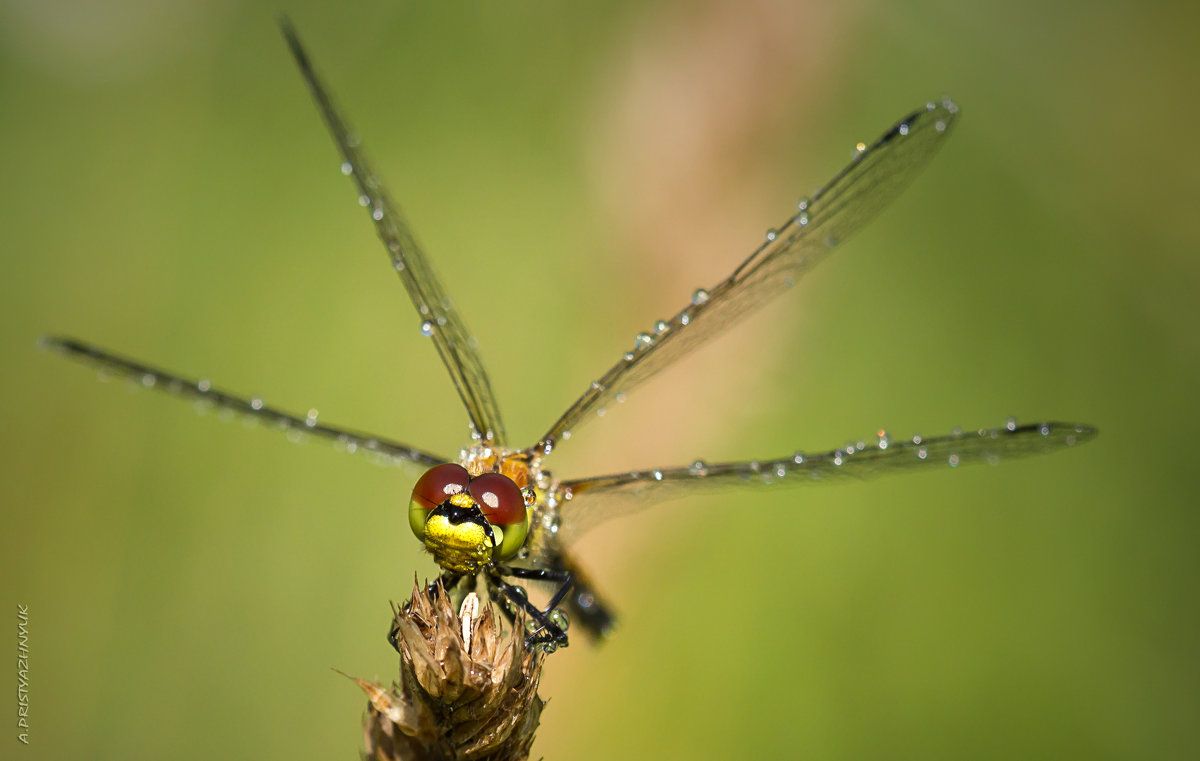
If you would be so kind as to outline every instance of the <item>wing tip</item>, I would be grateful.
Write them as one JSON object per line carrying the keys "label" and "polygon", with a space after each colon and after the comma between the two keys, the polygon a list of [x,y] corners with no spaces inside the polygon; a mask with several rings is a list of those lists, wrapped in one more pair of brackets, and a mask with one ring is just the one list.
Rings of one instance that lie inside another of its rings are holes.
{"label": "wing tip", "polygon": [[1043,440],[1050,440],[1068,447],[1074,447],[1089,442],[1099,434],[1099,429],[1091,424],[1059,421],[1044,421],[1016,426],[1011,422],[999,431],[1010,435],[1019,434],[1027,435],[1032,434]]}
{"label": "wing tip", "polygon": [[62,354],[77,353],[84,348],[84,344],[72,338],[66,336],[50,335],[42,335],[36,339],[35,346],[37,350],[42,351],[56,352]]}
{"label": "wing tip", "polygon": [[306,51],[297,31],[290,17],[285,13],[281,13],[277,18],[278,26],[293,57],[299,67],[306,72],[311,71],[311,65]]}
{"label": "wing tip", "polygon": [[1043,424],[1043,435],[1047,435],[1056,431],[1060,431],[1073,438],[1073,444],[1079,444],[1084,443],[1093,439],[1099,434],[1099,429],[1095,426],[1083,423],[1073,423],[1051,422]]}
{"label": "wing tip", "polygon": [[958,104],[948,95],[944,95],[940,98],[928,101],[923,108],[919,109],[896,125],[896,130],[902,134],[907,134],[912,125],[918,122],[932,125],[936,133],[940,136],[944,136],[948,134],[958,118],[960,111]]}

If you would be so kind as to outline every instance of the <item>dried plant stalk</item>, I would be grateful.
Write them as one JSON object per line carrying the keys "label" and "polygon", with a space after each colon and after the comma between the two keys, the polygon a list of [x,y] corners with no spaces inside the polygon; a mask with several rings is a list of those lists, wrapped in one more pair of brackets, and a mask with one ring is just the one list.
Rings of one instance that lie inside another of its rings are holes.
{"label": "dried plant stalk", "polygon": [[374,761],[410,760],[415,761],[517,761],[527,759],[544,702],[536,695],[544,656],[525,649],[521,619],[512,627],[505,627],[490,603],[481,603],[476,593],[469,593],[456,613],[448,593],[439,584],[434,592],[415,584],[410,603],[396,611],[390,638],[401,656],[400,682],[388,690],[381,685],[353,677],[371,701],[364,727],[367,759]]}

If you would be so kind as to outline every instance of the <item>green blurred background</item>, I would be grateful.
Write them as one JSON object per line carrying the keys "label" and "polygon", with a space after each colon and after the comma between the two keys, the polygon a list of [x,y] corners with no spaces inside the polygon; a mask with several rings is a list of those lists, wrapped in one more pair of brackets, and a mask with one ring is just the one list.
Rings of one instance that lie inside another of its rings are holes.
{"label": "green blurred background", "polygon": [[[465,442],[465,419],[350,186],[276,28],[276,13],[289,12],[477,334],[514,439],[530,442],[655,319],[675,313],[695,286],[715,284],[864,140],[928,98],[951,92],[964,109],[956,134],[910,193],[792,293],[574,439],[552,463],[560,476],[832,447],[885,426],[900,436],[1042,417],[1096,423],[1103,435],[1085,448],[1032,461],[832,488],[725,496],[673,506],[596,533],[580,550],[623,616],[619,635],[598,648],[580,641],[548,662],[541,694],[551,699],[534,751],[548,759],[687,757],[936,758],[1194,758],[1200,754],[1196,495],[1200,352],[1196,6],[1122,3],[480,3],[171,3],[0,4],[0,224],[4,522],[0,588],[12,633],[18,603],[31,609],[32,746],[8,758],[356,758],[364,697],[329,667],[390,681],[398,660],[385,641],[390,607],[432,570],[401,517],[414,474],[206,416],[159,394],[135,393],[33,347],[39,334],[65,332],[271,402],[452,454]],[[16,744],[15,667],[10,664],[5,722]],[[767,538],[725,512],[772,520]]]}

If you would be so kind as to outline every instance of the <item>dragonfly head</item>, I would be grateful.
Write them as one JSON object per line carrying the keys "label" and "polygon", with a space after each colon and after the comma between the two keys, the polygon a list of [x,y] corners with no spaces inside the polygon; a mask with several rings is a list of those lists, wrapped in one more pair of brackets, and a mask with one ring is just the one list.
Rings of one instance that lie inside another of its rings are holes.
{"label": "dragonfly head", "polygon": [[409,525],[415,536],[422,541],[439,566],[456,573],[474,573],[490,562],[507,560],[515,556],[525,542],[529,525],[529,507],[532,502],[532,491],[522,489],[507,475],[491,472],[472,477],[462,465],[449,463],[433,467],[420,478],[414,488],[409,508]]}

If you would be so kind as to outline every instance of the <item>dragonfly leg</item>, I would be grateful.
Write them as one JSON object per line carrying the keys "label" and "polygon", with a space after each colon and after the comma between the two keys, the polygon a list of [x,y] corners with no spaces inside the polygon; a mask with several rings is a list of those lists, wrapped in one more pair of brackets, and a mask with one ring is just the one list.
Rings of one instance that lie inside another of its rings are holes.
{"label": "dragonfly leg", "polygon": [[577,622],[587,633],[599,639],[609,635],[617,623],[609,605],[601,599],[591,581],[571,556],[560,550],[552,553],[547,561],[553,567],[569,573],[574,580],[574,585],[570,593],[563,601],[573,622]]}
{"label": "dragonfly leg", "polygon": [[437,579],[427,585],[427,594],[431,597],[436,597],[443,589],[448,595],[462,579],[462,574],[450,571],[444,571]]}
{"label": "dragonfly leg", "polygon": [[[549,652],[568,645],[568,638],[565,629],[565,622],[556,621],[562,614],[553,615],[574,584],[574,578],[569,571],[557,569],[535,569],[497,566],[489,577],[502,597],[525,612],[534,623],[533,629],[527,634],[525,642],[527,648],[532,649],[541,646]],[[503,580],[504,576],[515,578],[549,582],[559,585],[545,608],[541,610],[513,585]]]}

